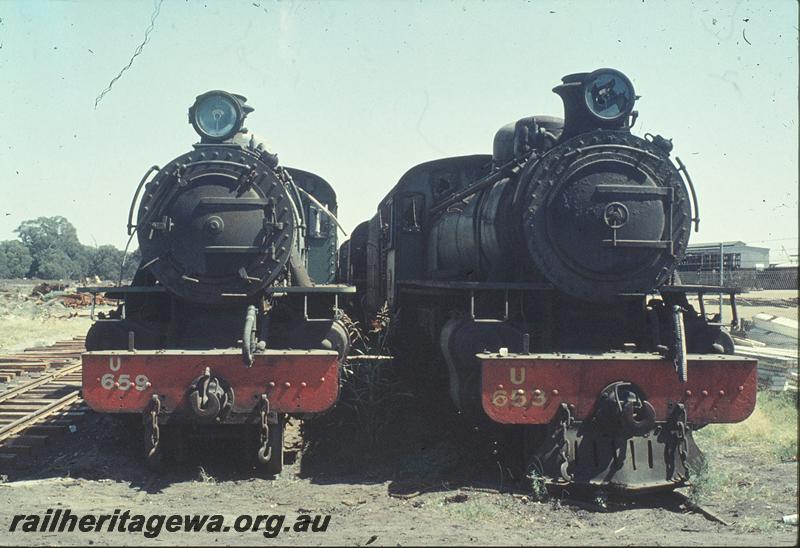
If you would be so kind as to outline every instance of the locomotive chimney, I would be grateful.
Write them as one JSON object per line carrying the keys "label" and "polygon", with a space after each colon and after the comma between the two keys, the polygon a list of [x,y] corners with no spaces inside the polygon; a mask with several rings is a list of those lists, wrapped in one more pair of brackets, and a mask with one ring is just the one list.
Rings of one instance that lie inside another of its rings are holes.
{"label": "locomotive chimney", "polygon": [[590,73],[578,73],[565,76],[562,79],[562,83],[552,90],[561,97],[564,105],[564,128],[560,140],[564,140],[578,134],[592,129],[591,125],[592,121],[583,100],[583,82],[585,78]]}

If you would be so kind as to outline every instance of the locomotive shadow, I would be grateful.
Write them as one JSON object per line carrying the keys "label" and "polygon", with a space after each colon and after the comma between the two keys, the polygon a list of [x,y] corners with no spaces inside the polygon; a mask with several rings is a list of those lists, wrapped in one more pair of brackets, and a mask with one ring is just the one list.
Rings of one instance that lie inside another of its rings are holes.
{"label": "locomotive shadow", "polygon": [[515,444],[507,442],[507,433],[486,421],[472,421],[457,413],[450,402],[446,391],[401,381],[384,395],[354,402],[344,389],[339,404],[331,411],[304,424],[299,476],[320,484],[347,483],[375,484],[388,482],[389,495],[402,498],[419,492],[444,491],[470,486],[506,490],[519,489],[520,474],[512,470],[522,465],[514,461]]}
{"label": "locomotive shadow", "polygon": [[610,514],[635,510],[656,509],[678,514],[682,514],[692,511],[697,511],[682,494],[677,494],[671,491],[652,492],[635,494],[607,493],[601,490],[591,488],[559,487],[549,490],[549,498],[560,506],[564,506],[599,513],[606,513]]}
{"label": "locomotive shadow", "polygon": [[521,430],[517,427],[494,423],[483,415],[469,417],[456,413],[442,382],[418,383],[401,380],[389,390],[390,398],[379,394],[366,405],[351,401],[345,389],[337,408],[304,424],[299,476],[318,484],[387,484],[388,496],[409,500],[426,493],[452,493],[460,489],[509,493],[550,501],[555,505],[601,513],[623,512],[628,510],[657,508],[675,513],[685,513],[687,509],[681,499],[668,492],[625,494],[574,485],[547,489],[547,495],[536,493],[534,485],[525,476]]}
{"label": "locomotive shadow", "polygon": [[[91,480],[109,480],[128,484],[131,488],[152,494],[157,493],[174,484],[195,482],[218,483],[255,478],[274,478],[253,466],[244,456],[245,443],[241,440],[218,439],[192,440],[187,447],[186,458],[178,462],[168,457],[158,471],[148,468],[142,455],[142,432],[136,421],[125,421],[111,416],[87,412],[83,420],[77,424],[77,431],[53,438],[30,455],[18,457],[17,465],[0,467],[1,480],[8,482],[68,478]],[[299,443],[295,442],[295,447],[286,449],[284,462],[290,465],[296,458]]]}

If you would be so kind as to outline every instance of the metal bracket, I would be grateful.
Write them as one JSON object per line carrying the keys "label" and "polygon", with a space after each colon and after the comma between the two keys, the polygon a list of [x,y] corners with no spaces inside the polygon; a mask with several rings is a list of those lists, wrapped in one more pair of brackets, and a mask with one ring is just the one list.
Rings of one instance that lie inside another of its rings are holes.
{"label": "metal bracket", "polygon": [[475,314],[475,290],[470,290],[470,300],[469,319],[477,323],[500,323],[507,322],[509,318],[509,290],[504,290],[504,314],[502,319],[490,318],[477,318]]}
{"label": "metal bracket", "polygon": [[92,292],[92,304],[90,312],[90,319],[95,322],[120,322],[126,320],[126,303],[125,299],[122,299],[121,308],[121,314],[120,318],[104,319],[99,318],[95,313],[96,306],[97,292]]}
{"label": "metal bracket", "polygon": [[170,232],[174,226],[174,224],[169,216],[164,216],[161,221],[154,221],[150,223],[152,230],[156,230],[161,231]]}
{"label": "metal bracket", "polygon": [[311,322],[329,322],[334,321],[340,318],[341,310],[340,312],[339,304],[338,293],[334,293],[334,305],[331,310],[333,315],[329,318],[310,318],[308,315],[308,294],[303,294],[303,313],[304,321]]}

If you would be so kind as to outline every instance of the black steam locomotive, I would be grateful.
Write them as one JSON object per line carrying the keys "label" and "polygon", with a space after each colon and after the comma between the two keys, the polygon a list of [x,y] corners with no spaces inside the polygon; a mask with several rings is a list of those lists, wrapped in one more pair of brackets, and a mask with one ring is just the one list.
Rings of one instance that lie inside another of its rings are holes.
{"label": "black steam locomotive", "polygon": [[161,168],[150,168],[136,189],[128,220],[129,234],[137,234],[142,260],[129,287],[86,288],[123,301],[114,313],[97,319],[87,335],[87,352],[83,356],[83,398],[96,412],[142,414],[145,426],[145,452],[149,462],[158,464],[165,443],[181,443],[187,433],[245,435],[253,442],[252,453],[272,473],[281,471],[285,415],[317,413],[332,407],[338,396],[340,363],[349,348],[348,334],[340,319],[339,296],[355,288],[333,284],[337,260],[336,193],[324,179],[309,172],[280,166],[276,155],[242,124],[252,109],[241,95],[212,91],[199,96],[189,111],[189,119],[202,141]]}
{"label": "black steam locomotive", "polygon": [[[639,113],[633,110],[636,96],[630,79],[614,69],[567,75],[554,90],[564,101],[564,118],[532,116],[504,126],[495,134],[493,154],[456,157],[427,162],[410,169],[380,203],[375,217],[359,226],[340,250],[340,278],[358,286],[357,308],[369,319],[387,304],[395,329],[394,352],[419,368],[432,367],[432,354],[446,370],[452,402],[467,415],[484,415],[499,423],[514,425],[523,439],[529,473],[554,481],[636,490],[679,485],[687,480],[691,463],[699,457],[691,430],[712,422],[740,422],[753,411],[756,391],[755,361],[732,356],[732,339],[703,308],[703,293],[734,290],[674,284],[673,274],[685,251],[692,226],[699,223],[695,192],[682,161],[671,161],[672,142],[659,135],[636,136],[630,132]],[[690,304],[687,294],[699,295],[700,312]]]}

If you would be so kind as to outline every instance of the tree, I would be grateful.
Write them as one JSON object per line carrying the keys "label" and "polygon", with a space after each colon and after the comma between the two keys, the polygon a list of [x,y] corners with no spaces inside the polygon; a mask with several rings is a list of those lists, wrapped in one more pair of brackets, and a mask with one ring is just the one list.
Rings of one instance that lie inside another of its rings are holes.
{"label": "tree", "polygon": [[50,279],[81,276],[89,269],[90,254],[78,239],[76,229],[66,218],[59,216],[54,217],[40,217],[34,220],[24,221],[16,230],[23,244],[28,250],[33,259],[33,263],[30,270],[30,275],[36,277]]}
{"label": "tree", "polygon": [[19,241],[14,240],[0,242],[0,278],[21,278],[27,276],[32,265],[33,259],[26,246]]}
{"label": "tree", "polygon": [[123,279],[132,279],[134,276],[142,260],[140,251],[138,248],[129,253],[125,260],[124,268],[123,273]]}
{"label": "tree", "polygon": [[112,245],[103,245],[93,250],[87,274],[90,276],[96,276],[108,280],[112,279],[116,280],[119,275],[123,252]]}
{"label": "tree", "polygon": [[78,239],[76,229],[66,218],[59,216],[53,217],[40,217],[34,220],[27,220],[20,224],[16,231],[23,243],[34,257],[38,254],[48,249],[60,249],[71,257],[81,253],[83,247]]}
{"label": "tree", "polygon": [[138,249],[128,254],[122,266],[122,260],[124,252],[110,245],[104,245],[94,248],[82,245],[78,239],[75,227],[63,216],[43,217],[22,222],[16,230],[21,241],[0,242],[0,278],[25,276],[52,279],[80,278],[89,275],[116,282],[119,278],[121,266],[123,279],[132,279],[141,261],[141,255]]}
{"label": "tree", "polygon": [[136,271],[141,260],[141,255],[138,249],[131,252],[125,258],[124,266],[122,263],[124,252],[111,245],[103,245],[91,250],[91,258],[89,267],[87,271],[87,276],[97,276],[104,280],[117,282],[121,274],[123,279],[132,279]]}
{"label": "tree", "polygon": [[36,265],[36,277],[43,279],[65,279],[78,277],[82,275],[79,265],[62,250],[54,248],[49,248],[39,253],[35,261]]}

